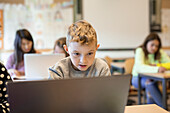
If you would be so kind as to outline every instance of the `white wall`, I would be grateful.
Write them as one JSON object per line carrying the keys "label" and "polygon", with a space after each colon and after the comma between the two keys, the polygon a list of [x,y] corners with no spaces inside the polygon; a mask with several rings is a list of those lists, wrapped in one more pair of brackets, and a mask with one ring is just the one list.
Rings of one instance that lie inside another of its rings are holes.
{"label": "white wall", "polygon": [[148,35],[149,31],[149,1],[147,0],[83,0],[83,13],[84,19],[88,21],[93,25],[97,32],[99,42],[101,45],[100,49],[101,48],[134,48],[138,46],[143,42],[144,38]]}
{"label": "white wall", "polygon": [[97,51],[96,53],[96,57],[103,58],[106,56],[108,56],[112,58],[127,58],[134,57],[134,51],[133,50],[131,51]]}

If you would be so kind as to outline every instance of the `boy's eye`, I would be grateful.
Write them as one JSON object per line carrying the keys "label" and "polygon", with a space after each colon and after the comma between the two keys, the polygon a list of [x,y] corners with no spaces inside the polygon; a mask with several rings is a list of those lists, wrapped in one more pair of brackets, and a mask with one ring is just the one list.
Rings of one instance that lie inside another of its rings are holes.
{"label": "boy's eye", "polygon": [[78,56],[80,54],[78,53],[73,53],[73,55]]}
{"label": "boy's eye", "polygon": [[90,52],[89,54],[88,52],[88,55],[92,55],[93,53],[94,52]]}

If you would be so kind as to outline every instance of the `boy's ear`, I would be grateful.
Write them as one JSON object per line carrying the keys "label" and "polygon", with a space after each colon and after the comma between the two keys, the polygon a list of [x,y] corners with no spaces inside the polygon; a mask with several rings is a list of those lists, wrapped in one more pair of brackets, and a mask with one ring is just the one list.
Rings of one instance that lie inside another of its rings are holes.
{"label": "boy's ear", "polygon": [[100,44],[97,44],[97,46],[96,50],[99,48]]}
{"label": "boy's ear", "polygon": [[64,48],[67,53],[68,53],[68,49],[67,45],[63,45]]}

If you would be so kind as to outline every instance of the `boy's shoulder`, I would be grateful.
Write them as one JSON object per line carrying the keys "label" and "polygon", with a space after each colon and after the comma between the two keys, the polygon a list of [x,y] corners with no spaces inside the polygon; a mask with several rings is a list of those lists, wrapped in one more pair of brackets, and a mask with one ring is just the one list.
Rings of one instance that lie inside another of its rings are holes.
{"label": "boy's shoulder", "polygon": [[107,66],[108,65],[106,60],[103,58],[95,58],[95,64],[98,66],[102,66],[100,67]]}
{"label": "boy's shoulder", "polygon": [[70,61],[70,57],[66,57],[62,59],[57,62],[56,65],[60,65],[69,63]]}
{"label": "boy's shoulder", "polygon": [[68,65],[70,61],[70,57],[65,57],[67,58],[64,58],[57,62],[56,63],[53,67],[53,69],[55,69],[59,67],[60,68],[65,68],[67,65],[68,67]]}
{"label": "boy's shoulder", "polygon": [[61,63],[65,63],[70,61],[70,57],[66,57],[64,58],[57,62]]}

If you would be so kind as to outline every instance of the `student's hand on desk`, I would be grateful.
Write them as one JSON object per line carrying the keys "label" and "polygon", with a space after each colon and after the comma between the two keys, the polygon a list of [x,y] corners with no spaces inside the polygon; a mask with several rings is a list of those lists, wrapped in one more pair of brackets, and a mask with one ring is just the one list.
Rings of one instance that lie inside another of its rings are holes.
{"label": "student's hand on desk", "polygon": [[21,76],[20,72],[14,69],[9,69],[8,71],[11,76]]}
{"label": "student's hand on desk", "polygon": [[156,64],[150,64],[150,66],[156,66]]}
{"label": "student's hand on desk", "polygon": [[164,73],[166,70],[167,69],[163,67],[159,67],[158,72],[160,73]]}

